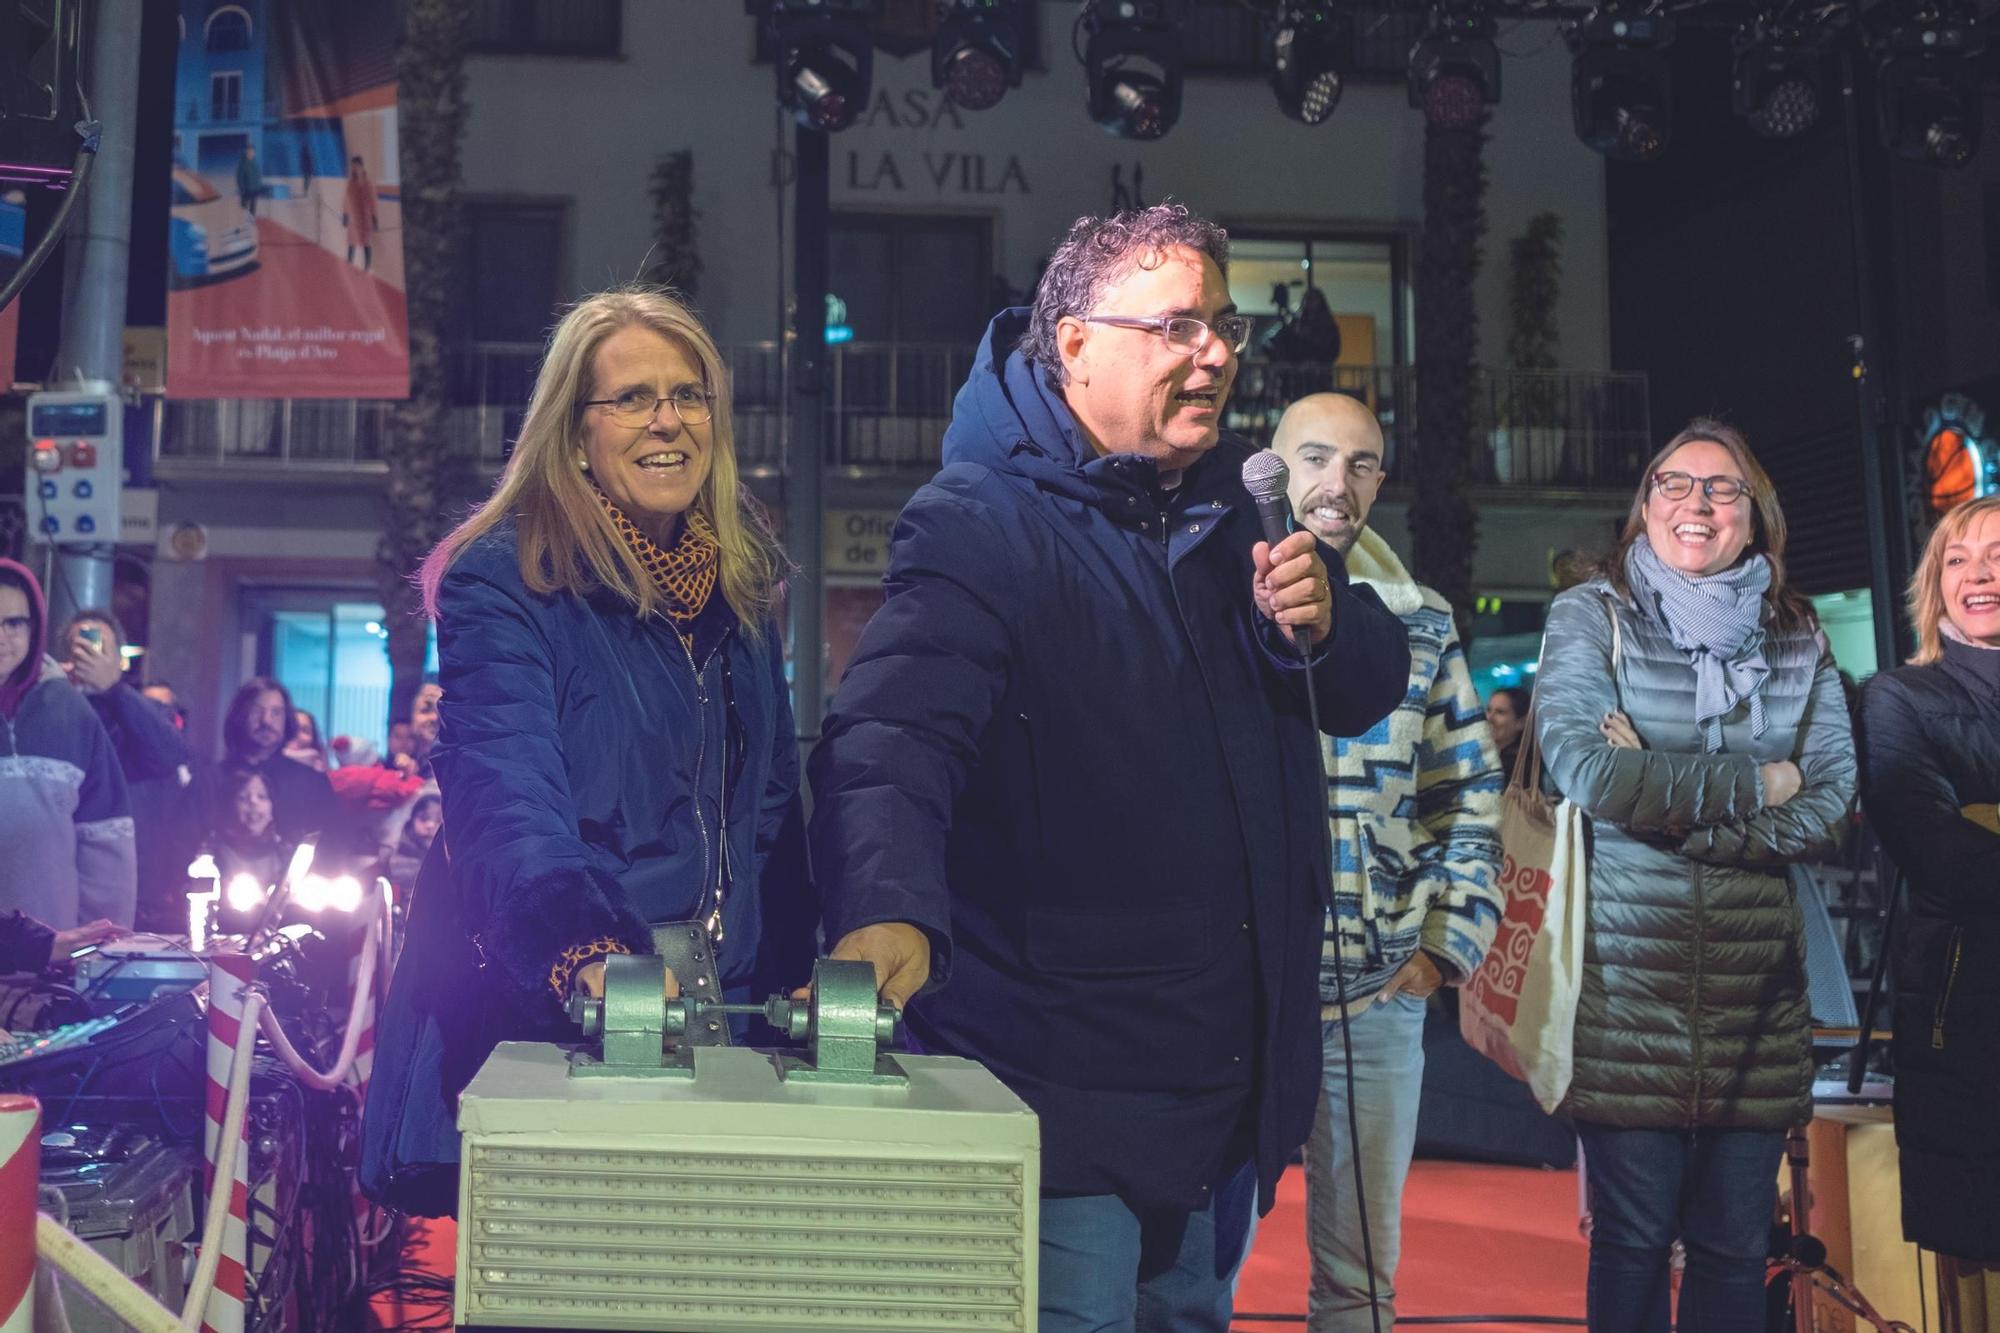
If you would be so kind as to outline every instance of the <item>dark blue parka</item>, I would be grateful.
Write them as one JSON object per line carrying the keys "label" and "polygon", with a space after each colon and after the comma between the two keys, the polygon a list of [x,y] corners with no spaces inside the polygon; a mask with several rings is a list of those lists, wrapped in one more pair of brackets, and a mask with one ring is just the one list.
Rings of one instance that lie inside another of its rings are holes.
{"label": "dark blue parka", "polygon": [[[1266,1194],[1311,1123],[1320,1073],[1317,971],[1326,885],[1324,779],[1296,658],[1251,602],[1256,515],[1239,477],[1247,446],[1228,436],[1165,492],[1148,457],[1093,454],[1059,394],[1012,347],[1025,327],[1025,310],[999,316],[954,410],[942,470],[904,509],[893,538],[885,604],[865,629],[811,760],[815,868],[830,942],[867,923],[911,921],[932,937],[934,986],[911,1004],[910,1029],[927,1048],[981,1061],[1041,1116],[1045,1191],[1118,1194],[1139,1205],[1201,1206],[1219,1169],[1254,1155]],[[1406,631],[1369,591],[1347,588],[1338,556],[1322,546],[1334,586],[1335,633],[1314,666],[1325,730],[1356,735],[1390,712],[1407,688]]]}
{"label": "dark blue parka", "polygon": [[776,634],[742,627],[718,591],[695,625],[691,652],[663,618],[640,619],[616,596],[534,595],[520,577],[510,522],[468,547],[442,581],[438,620],[442,731],[433,762],[443,797],[444,829],[419,874],[405,945],[381,1023],[364,1126],[363,1185],[375,1197],[417,1213],[437,1215],[456,1209],[456,1096],[499,1040],[573,1040],[548,977],[565,948],[608,935],[649,952],[646,924],[705,916],[722,884],[721,984],[729,998],[757,997],[809,979],[815,909],[806,880],[796,737]]}

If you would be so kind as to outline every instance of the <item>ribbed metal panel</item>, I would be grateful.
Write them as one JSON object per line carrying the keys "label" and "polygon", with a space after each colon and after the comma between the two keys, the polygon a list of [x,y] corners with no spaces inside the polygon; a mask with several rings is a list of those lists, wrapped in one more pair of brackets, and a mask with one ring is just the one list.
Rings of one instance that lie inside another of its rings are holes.
{"label": "ribbed metal panel", "polygon": [[1029,1327],[1028,1187],[1022,1159],[946,1160],[878,1155],[732,1153],[483,1143],[467,1143],[473,1210],[461,1223],[470,1269],[462,1276],[469,1309],[486,1322],[518,1322],[535,1326],[650,1329],[1019,1330]]}

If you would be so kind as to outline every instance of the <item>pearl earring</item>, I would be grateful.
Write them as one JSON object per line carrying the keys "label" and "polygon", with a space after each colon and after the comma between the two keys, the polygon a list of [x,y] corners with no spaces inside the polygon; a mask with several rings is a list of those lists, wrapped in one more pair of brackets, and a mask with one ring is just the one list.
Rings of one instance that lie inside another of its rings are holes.
{"label": "pearl earring", "polygon": [[580,471],[588,473],[590,468],[587,456],[579,453],[576,457],[577,466]]}

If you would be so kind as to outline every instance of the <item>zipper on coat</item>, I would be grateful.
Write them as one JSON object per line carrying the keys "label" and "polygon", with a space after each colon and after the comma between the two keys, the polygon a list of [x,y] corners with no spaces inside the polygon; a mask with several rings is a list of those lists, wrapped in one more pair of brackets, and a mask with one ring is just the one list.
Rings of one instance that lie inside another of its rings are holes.
{"label": "zipper on coat", "polygon": [[1945,1045],[1945,1026],[1948,1008],[1962,958],[1962,941],[1963,927],[1953,927],[1950,937],[1946,977],[1935,1011],[1931,1039],[1932,1049],[1943,1049]]}
{"label": "zipper on coat", "polygon": [[[718,855],[713,887],[713,906],[706,914],[700,910],[710,893],[710,863],[708,833],[700,802],[700,785],[705,771],[706,723],[709,699],[700,668],[686,639],[676,631],[673,636],[681,645],[691,670],[701,722],[697,729],[697,755],[694,770],[694,798],[692,803],[704,856],[703,891],[697,902],[696,917],[702,920],[710,941],[712,951],[719,959],[723,938],[721,915],[723,894],[719,861],[726,851]],[[724,822],[722,832],[726,838],[726,808],[727,792],[723,791],[721,797]],[[726,763],[720,786],[727,787]]]}
{"label": "zipper on coat", "polygon": [[1694,864],[1689,871],[1694,920],[1692,995],[1689,1017],[1692,1054],[1691,1068],[1693,1079],[1692,1098],[1689,1109],[1689,1125],[1691,1129],[1699,1127],[1702,1083],[1702,1065],[1700,1016],[1703,975],[1702,966],[1705,938],[1701,872],[1700,864]]}

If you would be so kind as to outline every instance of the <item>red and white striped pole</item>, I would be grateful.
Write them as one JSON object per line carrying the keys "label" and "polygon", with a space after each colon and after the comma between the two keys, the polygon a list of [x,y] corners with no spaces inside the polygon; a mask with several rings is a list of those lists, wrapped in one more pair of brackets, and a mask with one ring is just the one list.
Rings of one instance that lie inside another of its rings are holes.
{"label": "red and white striped pole", "polygon": [[[375,1042],[377,995],[383,985],[385,970],[381,959],[386,952],[386,882],[379,879],[369,901],[375,904],[369,914],[371,923],[359,934],[359,947],[350,961],[348,975],[350,988],[359,986],[362,958],[372,949],[378,952],[378,960],[357,1018],[361,1032],[348,1082],[355,1088],[357,1106],[365,1107]],[[359,1186],[358,1167],[351,1185],[353,1219],[359,1244],[365,1248],[370,1242],[371,1203]]]}
{"label": "red and white striped pole", "polygon": [[0,1238],[7,1238],[0,1246],[0,1333],[30,1333],[34,1320],[35,1236],[40,1137],[40,1106],[34,1097],[24,1095],[0,1095]]}
{"label": "red and white striped pole", "polygon": [[[211,954],[206,1069],[205,1183],[212,1186],[215,1169],[222,1148],[221,1137],[234,1056],[245,1006],[245,990],[255,977],[255,963],[245,955],[230,953]],[[228,1217],[222,1233],[222,1250],[213,1287],[204,1312],[202,1333],[243,1333],[245,1325],[249,1151],[249,1122],[246,1116],[241,1140],[236,1146]]]}

